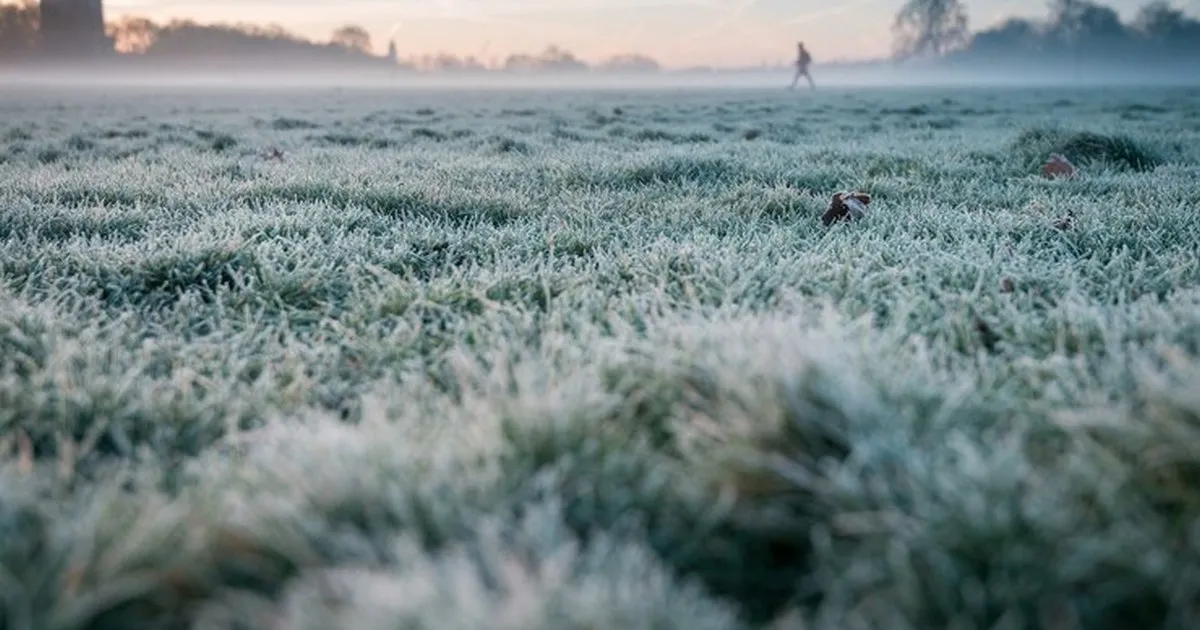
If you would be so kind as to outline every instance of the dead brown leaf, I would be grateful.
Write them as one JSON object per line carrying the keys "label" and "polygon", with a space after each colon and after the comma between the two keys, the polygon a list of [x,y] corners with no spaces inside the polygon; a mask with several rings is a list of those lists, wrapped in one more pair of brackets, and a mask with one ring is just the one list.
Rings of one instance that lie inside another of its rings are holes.
{"label": "dead brown leaf", "polygon": [[834,193],[829,207],[822,217],[823,225],[828,226],[837,221],[861,219],[865,217],[867,207],[871,200],[871,195],[858,191]]}
{"label": "dead brown leaf", "polygon": [[1051,179],[1055,179],[1059,178],[1070,179],[1076,177],[1078,173],[1077,169],[1065,156],[1056,153],[1051,155],[1047,162],[1043,165],[1041,173],[1044,178]]}

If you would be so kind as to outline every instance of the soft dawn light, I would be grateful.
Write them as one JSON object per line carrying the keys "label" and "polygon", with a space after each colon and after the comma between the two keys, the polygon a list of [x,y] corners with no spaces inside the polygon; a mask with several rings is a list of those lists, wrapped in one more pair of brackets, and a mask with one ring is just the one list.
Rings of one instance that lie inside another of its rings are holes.
{"label": "soft dawn light", "polygon": [[[336,27],[346,23],[360,24],[369,31],[377,51],[383,51],[389,38],[395,38],[400,56],[442,52],[475,56],[485,61],[515,52],[535,52],[555,43],[588,60],[628,52],[646,53],[668,66],[773,64],[790,60],[795,41],[804,40],[818,62],[886,56],[891,46],[890,22],[903,0],[573,0],[107,0],[109,18],[139,15],[159,20],[177,17],[203,21],[275,23],[307,37],[325,40]],[[986,27],[1013,15],[1040,16],[1046,13],[1047,0],[976,0],[967,3],[973,28]],[[1129,17],[1145,0],[1113,0],[1105,3]],[[1200,0],[1175,3],[1200,14]]]}

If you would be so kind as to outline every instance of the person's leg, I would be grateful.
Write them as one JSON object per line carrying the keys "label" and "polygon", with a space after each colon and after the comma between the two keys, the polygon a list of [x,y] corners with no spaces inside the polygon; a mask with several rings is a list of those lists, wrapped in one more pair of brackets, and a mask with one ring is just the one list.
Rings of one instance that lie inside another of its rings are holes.
{"label": "person's leg", "polygon": [[806,77],[809,83],[812,90],[815,90],[815,83],[811,75],[807,70],[805,73],[805,77]]}
{"label": "person's leg", "polygon": [[801,70],[797,69],[790,84],[789,89],[794,90],[799,79],[801,74]]}

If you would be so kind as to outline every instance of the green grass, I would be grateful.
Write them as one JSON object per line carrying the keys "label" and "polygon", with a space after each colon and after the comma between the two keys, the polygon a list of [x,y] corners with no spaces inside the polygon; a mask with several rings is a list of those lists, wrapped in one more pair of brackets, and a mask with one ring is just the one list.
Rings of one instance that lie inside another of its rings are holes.
{"label": "green grass", "polygon": [[[203,628],[1193,628],[1200,615],[1200,217],[1200,92],[1055,90],[583,93],[306,92],[4,92],[0,128],[0,629]],[[825,228],[819,219],[834,191],[871,192],[869,219]],[[1067,154],[1083,171],[1076,181],[1043,181],[1037,167],[1051,151]],[[1070,211],[1071,229],[1053,226]]]}

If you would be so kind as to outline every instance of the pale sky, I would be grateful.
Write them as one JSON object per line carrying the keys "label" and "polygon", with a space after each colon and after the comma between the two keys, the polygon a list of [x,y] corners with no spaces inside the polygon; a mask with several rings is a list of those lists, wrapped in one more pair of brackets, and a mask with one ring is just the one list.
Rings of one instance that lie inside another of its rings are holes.
{"label": "pale sky", "polygon": [[[514,52],[536,53],[554,43],[591,62],[618,53],[646,53],[669,67],[704,64],[718,66],[786,62],[792,57],[796,40],[803,40],[816,60],[872,58],[887,55],[891,46],[890,24],[903,0],[105,0],[107,19],[138,15],[161,21],[177,16],[204,22],[275,23],[302,36],[325,41],[336,27],[349,22],[368,29],[377,52],[385,51],[388,39],[394,36],[400,56],[442,52],[475,56],[484,61],[498,60]],[[1046,15],[1047,0],[965,0],[974,31],[1015,15],[1040,18]],[[1146,0],[1101,0],[1129,19]],[[1200,0],[1175,0],[1172,4],[1200,15]]]}

